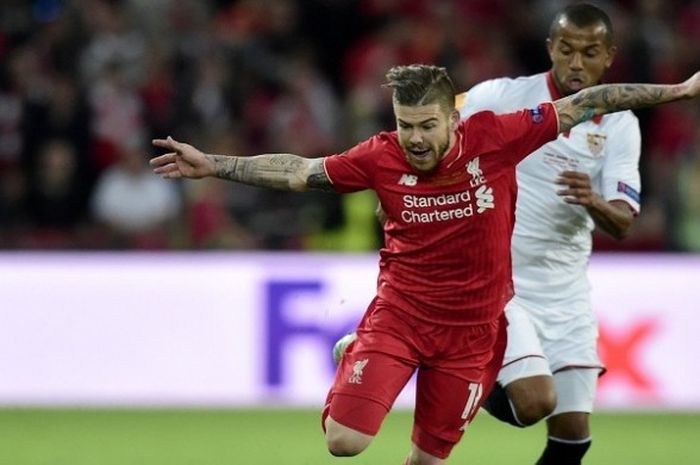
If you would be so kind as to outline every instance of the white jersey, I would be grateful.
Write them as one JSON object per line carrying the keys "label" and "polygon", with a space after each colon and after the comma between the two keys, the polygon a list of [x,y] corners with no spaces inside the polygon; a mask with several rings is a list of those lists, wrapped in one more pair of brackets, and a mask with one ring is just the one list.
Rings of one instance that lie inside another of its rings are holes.
{"label": "white jersey", "polygon": [[[607,200],[617,199],[626,201],[635,211],[639,211],[640,176],[638,167],[641,139],[638,121],[631,111],[605,115],[580,124],[534,152],[522,161],[517,168],[518,194],[512,250],[515,291],[518,298],[531,299],[549,311],[563,312],[562,317],[575,309],[562,308],[561,303],[587,298],[589,287],[585,271],[591,251],[594,223],[584,207],[568,204],[555,192],[565,187],[555,184],[555,179],[562,171],[571,170],[587,173],[591,178],[594,190]],[[457,98],[457,107],[464,119],[484,109],[504,114],[522,108],[532,108],[542,102],[555,100],[560,97],[549,72],[515,79],[503,78],[482,82]]]}

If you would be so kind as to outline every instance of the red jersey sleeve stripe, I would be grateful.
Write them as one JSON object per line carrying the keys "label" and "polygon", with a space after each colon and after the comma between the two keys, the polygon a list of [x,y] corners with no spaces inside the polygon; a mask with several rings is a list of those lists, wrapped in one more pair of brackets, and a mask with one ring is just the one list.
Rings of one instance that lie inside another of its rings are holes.
{"label": "red jersey sleeve stripe", "polygon": [[326,166],[326,163],[328,159],[328,157],[325,157],[322,161],[322,165],[326,176],[329,180],[332,185],[335,185],[335,183],[332,178]]}
{"label": "red jersey sleeve stripe", "polygon": [[560,118],[557,110],[556,107],[553,102],[547,102],[543,104],[546,104],[551,105],[554,114],[556,119],[556,132],[558,135],[561,131],[560,130],[561,125],[560,124]]}

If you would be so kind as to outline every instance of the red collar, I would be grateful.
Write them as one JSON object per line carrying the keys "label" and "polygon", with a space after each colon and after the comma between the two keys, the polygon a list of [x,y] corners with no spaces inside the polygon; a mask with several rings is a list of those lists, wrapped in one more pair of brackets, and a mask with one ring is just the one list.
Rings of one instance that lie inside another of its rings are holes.
{"label": "red collar", "polygon": [[559,91],[556,85],[552,71],[551,70],[546,73],[546,81],[547,85],[552,101],[560,99],[563,97]]}
{"label": "red collar", "polygon": [[[559,91],[559,90],[555,83],[552,71],[551,70],[546,73],[546,81],[547,85],[552,101],[560,99],[563,97]],[[600,125],[603,115],[597,115],[590,119],[595,123]]]}

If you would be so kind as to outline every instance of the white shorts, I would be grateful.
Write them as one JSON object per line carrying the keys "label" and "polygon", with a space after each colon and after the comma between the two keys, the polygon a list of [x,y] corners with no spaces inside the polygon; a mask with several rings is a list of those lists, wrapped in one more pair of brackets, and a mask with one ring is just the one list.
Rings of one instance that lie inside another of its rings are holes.
{"label": "white shorts", "polygon": [[586,298],[566,303],[568,310],[577,307],[576,318],[567,318],[557,317],[560,313],[541,308],[535,308],[533,304],[515,296],[506,307],[508,341],[503,365],[497,380],[501,385],[505,386],[518,379],[540,375],[553,375],[558,399],[555,413],[575,411],[592,411],[597,378],[603,369],[597,350],[597,341],[598,335],[597,322],[589,307]]}

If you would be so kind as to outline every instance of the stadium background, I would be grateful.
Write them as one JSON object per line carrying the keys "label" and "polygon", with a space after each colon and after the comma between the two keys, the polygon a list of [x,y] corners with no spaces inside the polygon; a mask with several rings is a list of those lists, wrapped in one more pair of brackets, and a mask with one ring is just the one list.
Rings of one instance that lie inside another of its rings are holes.
{"label": "stadium background", "polygon": [[[0,6],[0,319],[0,463],[17,464],[211,464],[335,463],[324,450],[316,413],[333,369],[326,355],[333,339],[351,326],[372,284],[374,252],[379,245],[372,195],[282,194],[213,181],[167,183],[149,174],[150,138],[169,134],[217,153],[297,152],[314,156],[339,151],[379,129],[393,127],[387,94],[379,86],[389,65],[427,61],[447,66],[461,90],[490,77],[538,72],[549,68],[543,44],[552,14],[564,1],[265,0],[213,1],[178,0],[5,1]],[[691,102],[638,112],[643,133],[643,210],[629,239],[618,243],[596,235],[594,286],[606,324],[610,373],[593,426],[596,444],[588,464],[700,463],[694,441],[700,431],[700,370],[694,356],[700,240],[700,106]],[[601,3],[613,18],[620,51],[608,81],[676,82],[700,68],[700,1],[627,0]],[[451,463],[532,463],[540,447],[544,430],[513,431],[482,414]],[[347,463],[398,463],[408,447],[408,397],[367,454]],[[167,286],[167,298],[153,291]]]}

